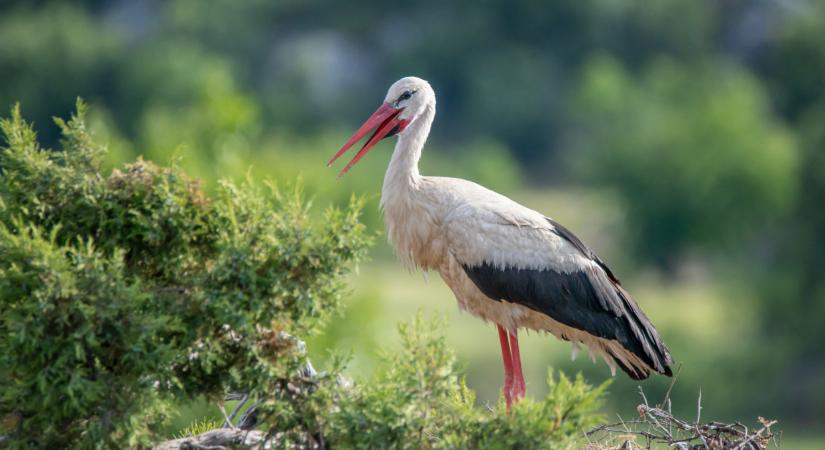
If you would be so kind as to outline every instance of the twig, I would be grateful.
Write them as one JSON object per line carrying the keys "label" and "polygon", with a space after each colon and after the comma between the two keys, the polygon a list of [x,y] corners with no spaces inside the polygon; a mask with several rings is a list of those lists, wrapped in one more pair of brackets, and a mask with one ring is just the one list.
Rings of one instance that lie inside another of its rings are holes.
{"label": "twig", "polygon": [[676,369],[676,372],[671,380],[669,387],[665,394],[663,402],[663,407],[666,403],[668,406],[668,411],[671,412],[670,405],[671,401],[670,400],[670,395],[675,384],[678,379],[682,368],[682,364],[680,362]]}
{"label": "twig", "polygon": [[[243,393],[238,402],[233,409],[231,413],[227,418],[224,412],[225,420],[221,428],[232,428],[232,422],[235,418],[243,405],[247,402],[248,398],[249,398],[248,393]],[[231,396],[226,397],[230,398]]]}
{"label": "twig", "polygon": [[190,450],[188,449],[197,450],[227,450],[225,446],[220,445],[208,446],[201,445],[194,443],[189,442],[185,442],[185,443],[181,445],[181,449]]}
{"label": "twig", "polygon": [[231,421],[228,416],[222,404],[221,403],[218,407],[221,413],[224,418],[224,424],[229,424],[230,426],[223,425],[221,428],[233,428],[231,425]]}
{"label": "twig", "polygon": [[772,442],[778,450],[779,445],[771,429],[778,421],[759,418],[762,428],[752,431],[740,422],[726,423],[713,421],[701,424],[702,394],[700,389],[697,401],[696,421],[692,423],[672,415],[672,403],[669,397],[670,388],[662,404],[652,408],[640,387],[639,392],[643,403],[637,407],[641,420],[631,421],[622,421],[600,426],[584,433],[589,442],[592,436],[598,433],[605,433],[625,442],[623,449],[627,446],[626,436],[631,435],[646,438],[648,448],[655,444],[665,444],[669,447],[681,450],[712,449],[745,450],[763,450]]}
{"label": "twig", "polygon": [[745,448],[744,446],[750,444],[754,439],[763,437],[762,434],[767,431],[772,437],[772,434],[770,434],[770,427],[774,425],[779,422],[776,420],[772,420],[768,421],[760,417],[760,422],[762,422],[763,426],[760,430],[753,434],[749,436],[739,444],[732,450],[739,450]]}

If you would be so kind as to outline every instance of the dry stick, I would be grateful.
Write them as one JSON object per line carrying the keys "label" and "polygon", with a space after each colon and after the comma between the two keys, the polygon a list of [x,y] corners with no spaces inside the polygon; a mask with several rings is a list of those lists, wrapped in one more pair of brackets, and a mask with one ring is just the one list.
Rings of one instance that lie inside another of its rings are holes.
{"label": "dry stick", "polygon": [[232,427],[232,422],[242,407],[247,401],[249,397],[248,393],[243,393],[241,398],[238,401],[238,402],[233,409],[231,413],[227,418],[224,413],[225,419],[222,428]]}
{"label": "dry stick", "polygon": [[[656,427],[660,429],[664,433],[666,437],[670,438],[672,437],[668,431],[661,425],[657,419],[655,414],[653,412],[658,408],[651,408],[646,406],[642,412],[643,412],[645,416],[649,418]],[[644,403],[647,405],[646,398]]]}
{"label": "dry stick", "polygon": [[263,443],[264,433],[259,431],[249,432],[244,432],[240,430],[234,429],[221,428],[205,432],[199,435],[162,442],[153,448],[157,450],[213,449],[230,448],[264,448]]}
{"label": "dry stick", "polygon": [[224,424],[229,424],[229,426],[223,425],[222,428],[235,428],[231,426],[231,421],[227,415],[227,414],[223,405],[221,404],[219,405],[218,406],[220,411],[225,419]]}
{"label": "dry stick", "polygon": [[707,442],[705,438],[702,433],[698,431],[698,426],[697,428],[697,434],[699,438],[702,442],[706,450],[709,450],[709,447]]}
{"label": "dry stick", "polygon": [[[682,363],[679,363],[676,368],[676,372],[672,379],[663,399],[663,408],[666,404],[667,408],[667,411],[672,414],[672,403],[670,395],[674,386],[676,382],[679,378],[682,368]],[[669,430],[672,435],[672,424],[669,424]]]}
{"label": "dry stick", "polygon": [[[776,435],[771,432],[770,427],[778,422],[758,418],[764,427],[752,433],[748,427],[739,422],[728,424],[713,421],[701,425],[702,395],[700,390],[697,405],[696,423],[692,423],[676,418],[672,413],[672,403],[668,396],[663,403],[667,410],[657,407],[651,407],[644,393],[640,388],[640,395],[644,403],[639,405],[638,410],[643,420],[628,422],[623,421],[619,415],[620,422],[600,426],[583,434],[589,439],[595,433],[604,432],[617,435],[626,434],[641,436],[647,439],[648,448],[654,443],[664,443],[682,449],[703,447],[708,450],[712,445],[722,445],[726,448],[740,450],[754,450],[761,449],[771,441],[779,448]],[[628,425],[640,426],[645,425],[653,429],[647,431],[639,430],[629,430]],[[677,437],[673,435],[674,428],[685,435]],[[693,441],[701,441],[698,445],[689,447]]]}
{"label": "dry stick", "polygon": [[779,421],[775,420],[765,421],[763,423],[764,426],[760,430],[753,434],[749,436],[743,441],[733,448],[733,450],[739,450],[745,448],[744,445],[749,444],[757,437],[761,437],[762,433],[769,430],[771,426],[775,425]]}
{"label": "dry stick", "polygon": [[679,377],[682,368],[682,364],[681,363],[677,366],[675,375],[673,377],[664,397],[663,403],[670,403],[670,395],[675,384]]}
{"label": "dry stick", "polygon": [[[595,428],[591,430],[584,432],[584,436],[589,436],[597,433],[602,431],[621,432],[625,431],[630,433],[634,432],[628,428],[626,424],[642,424],[645,422],[639,421],[623,421],[620,416],[620,422],[602,425]],[[615,430],[611,428],[619,426],[624,426],[624,430]]]}
{"label": "dry stick", "polygon": [[198,450],[227,450],[226,446],[219,445],[209,446],[205,446],[194,443],[186,443],[181,446],[183,448],[185,444],[187,449]]}

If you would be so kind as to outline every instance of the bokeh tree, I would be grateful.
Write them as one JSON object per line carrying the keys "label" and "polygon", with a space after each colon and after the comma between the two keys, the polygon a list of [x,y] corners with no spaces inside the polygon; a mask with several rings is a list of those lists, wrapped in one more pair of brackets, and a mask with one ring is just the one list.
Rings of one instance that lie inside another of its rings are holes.
{"label": "bokeh tree", "polygon": [[770,114],[770,108],[757,80],[742,70],[722,64],[709,64],[688,68],[668,60],[656,61],[635,79],[620,63],[608,57],[596,57],[585,70],[574,111],[580,120],[573,140],[578,150],[576,162],[589,181],[615,188],[626,205],[629,236],[639,258],[655,260],[660,266],[673,270],[689,249],[709,250],[716,255],[735,251],[776,221],[790,207],[797,185],[798,156],[792,134]]}
{"label": "bokeh tree", "polygon": [[[791,124],[798,137],[800,153],[799,190],[791,209],[774,229],[772,241],[763,263],[753,268],[753,276],[759,280],[763,326],[767,336],[784,357],[775,381],[776,386],[782,386],[782,396],[794,404],[801,420],[814,424],[825,415],[825,392],[818,388],[825,383],[825,357],[819,344],[825,340],[825,330],[816,319],[825,313],[825,215],[825,102],[825,87],[821,75],[825,69],[825,5],[813,1],[809,11],[800,11],[784,18],[777,30],[777,38],[753,65],[765,78],[776,107]],[[789,385],[782,382],[790,379],[795,381]]]}

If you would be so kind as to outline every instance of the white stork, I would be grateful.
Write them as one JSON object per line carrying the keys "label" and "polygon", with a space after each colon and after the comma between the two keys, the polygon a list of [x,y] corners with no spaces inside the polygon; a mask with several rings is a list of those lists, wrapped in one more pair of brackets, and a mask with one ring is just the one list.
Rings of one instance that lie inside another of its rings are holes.
{"label": "white stork", "polygon": [[461,309],[497,325],[505,370],[504,396],[508,407],[525,393],[517,334],[519,328],[545,331],[574,344],[574,352],[580,343],[605,359],[614,374],[616,364],[634,380],[646,379],[652,371],[672,377],[670,353],[654,327],[603,261],[570,231],[553,220],[473,182],[454,178],[423,176],[419,173],[418,162],[435,116],[436,95],[427,81],[415,77],[405,77],[390,86],[384,102],[331,159],[328,166],[372,130],[376,130],[338,176],[343,175],[382,138],[398,134],[398,140],[384,178],[381,201],[389,239],[401,261],[409,267],[437,271],[453,292]]}

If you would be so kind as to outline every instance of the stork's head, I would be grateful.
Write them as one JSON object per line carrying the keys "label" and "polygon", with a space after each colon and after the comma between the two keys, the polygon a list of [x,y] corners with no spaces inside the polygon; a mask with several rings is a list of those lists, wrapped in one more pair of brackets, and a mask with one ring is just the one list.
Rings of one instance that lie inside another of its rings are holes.
{"label": "stork's head", "polygon": [[428,82],[416,77],[405,77],[395,82],[389,89],[383,103],[367,120],[332,158],[328,163],[330,165],[357,142],[371,131],[375,130],[356,155],[345,167],[338,176],[343,175],[354,165],[380,140],[390,136],[403,134],[409,125],[416,121],[426,109],[435,104],[435,95]]}
{"label": "stork's head", "polygon": [[[414,77],[405,77],[393,83],[388,90],[384,103],[389,104],[393,107],[400,110],[399,117],[402,121],[412,122],[416,118],[424,111],[427,106],[435,103],[435,96],[431,87],[428,82],[420,78]],[[403,127],[399,132],[403,131]]]}

